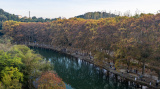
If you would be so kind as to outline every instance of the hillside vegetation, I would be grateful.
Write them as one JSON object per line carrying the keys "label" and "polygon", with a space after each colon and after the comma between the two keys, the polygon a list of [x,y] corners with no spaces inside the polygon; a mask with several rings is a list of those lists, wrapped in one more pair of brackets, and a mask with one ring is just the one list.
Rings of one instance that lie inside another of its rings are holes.
{"label": "hillside vegetation", "polygon": [[[55,73],[50,71],[51,67],[50,63],[44,60],[41,55],[35,53],[34,51],[27,47],[23,45],[12,45],[8,37],[1,37],[0,40],[0,89],[32,89],[36,87],[33,84],[33,80],[37,84],[39,89],[65,89],[65,85],[62,81]],[[54,83],[50,80],[54,80],[55,81]],[[45,77],[45,82],[43,82],[44,80]],[[37,79],[38,77],[38,81]],[[53,86],[54,85],[56,86]]]}
{"label": "hillside vegetation", "polygon": [[89,13],[85,13],[84,15],[75,16],[78,18],[91,19],[95,19],[106,18],[119,16],[114,14],[103,12],[87,12]]}
{"label": "hillside vegetation", "polygon": [[[142,15],[138,15],[131,17],[127,17],[125,16],[121,17],[107,18],[103,18],[96,20],[91,19],[87,20],[80,18],[76,18],[66,19],[49,22],[44,23],[38,22],[39,23],[31,22],[29,23],[13,21],[7,21],[3,23],[3,33],[13,38],[13,42],[21,43],[28,42],[35,42],[41,44],[52,45],[61,47],[66,48],[70,48],[77,49],[82,52],[89,53],[91,52],[94,57],[94,61],[100,65],[104,64],[108,61],[112,61],[117,64],[115,65],[117,66],[121,64],[125,64],[126,67],[129,68],[133,66],[138,68],[142,68],[142,74],[144,74],[145,70],[145,66],[146,64],[150,66],[155,65],[153,66],[159,67],[160,55],[160,14],[153,15],[151,14],[140,14]],[[137,62],[133,65],[132,60],[136,60]],[[160,72],[157,72],[159,75],[160,76]],[[108,59],[110,60],[105,60]]]}
{"label": "hillside vegetation", "polygon": [[56,17],[55,19],[51,19],[47,18],[43,19],[42,17],[37,18],[36,16],[30,17],[30,18],[25,16],[21,18],[20,18],[16,15],[15,14],[11,14],[7,12],[2,9],[0,9],[0,31],[2,28],[2,23],[5,21],[10,20],[24,22],[50,22],[54,20],[56,20]]}

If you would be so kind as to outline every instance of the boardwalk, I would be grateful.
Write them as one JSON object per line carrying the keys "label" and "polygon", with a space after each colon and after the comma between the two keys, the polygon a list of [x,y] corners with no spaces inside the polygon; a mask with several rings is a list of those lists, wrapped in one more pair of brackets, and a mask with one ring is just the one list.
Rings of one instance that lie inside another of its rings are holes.
{"label": "boardwalk", "polygon": [[[109,64],[103,65],[102,66],[100,65],[95,64],[92,59],[91,60],[89,56],[85,56],[79,55],[75,53],[69,52],[65,52],[61,49],[63,48],[53,47],[55,46],[41,45],[33,43],[31,44],[30,42],[29,44],[25,44],[25,45],[35,47],[43,48],[53,50],[67,54],[80,59],[95,65],[102,68],[107,70],[109,72],[115,74],[115,75],[120,77],[126,81],[130,81],[135,83],[134,84],[146,86],[150,89],[160,89],[160,86],[156,87],[155,82],[154,80],[150,86],[150,81],[148,77],[141,79],[136,75],[138,74],[126,73],[124,71],[124,73],[117,71],[112,68],[111,69]],[[136,80],[135,78],[136,76]]]}

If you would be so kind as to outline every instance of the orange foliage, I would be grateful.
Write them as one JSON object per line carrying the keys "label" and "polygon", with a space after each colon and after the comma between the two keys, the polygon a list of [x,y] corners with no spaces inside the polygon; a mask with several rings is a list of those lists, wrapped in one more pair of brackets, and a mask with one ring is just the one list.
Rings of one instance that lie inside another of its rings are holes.
{"label": "orange foliage", "polygon": [[47,72],[42,73],[41,77],[39,78],[37,82],[38,84],[38,89],[66,89],[65,83],[62,81],[63,80],[56,75],[58,74],[53,73],[55,72],[49,71]]}
{"label": "orange foliage", "polygon": [[152,49],[153,49],[159,46],[160,40],[160,14],[154,15],[147,14],[143,14],[143,15],[136,17],[126,17],[126,16],[111,18],[104,18],[96,20],[89,19],[87,20],[79,18],[64,19],[62,20],[60,19],[56,21],[50,22],[41,23],[41,22],[36,23],[34,22],[28,23],[24,23],[12,21],[8,21],[3,23],[3,33],[10,36],[15,40],[13,41],[18,43],[31,42],[35,42],[35,41],[40,44],[52,45],[67,48],[67,47],[72,48],[76,48],[90,52],[103,50],[104,51],[108,50],[115,51],[116,49],[115,45],[120,43],[123,39],[127,40],[125,44],[127,46],[135,46],[140,43],[142,43],[149,44]]}

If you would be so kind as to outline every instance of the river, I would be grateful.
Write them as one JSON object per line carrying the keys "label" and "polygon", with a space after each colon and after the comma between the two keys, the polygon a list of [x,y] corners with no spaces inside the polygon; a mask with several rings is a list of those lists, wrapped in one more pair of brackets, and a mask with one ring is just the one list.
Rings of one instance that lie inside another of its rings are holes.
{"label": "river", "polygon": [[64,54],[54,51],[46,49],[36,48],[31,47],[31,49],[35,50],[37,53],[41,54],[44,58],[52,63],[54,67],[54,71],[56,71],[56,72],[60,78],[64,81],[66,85],[66,89],[136,89],[133,87],[129,86],[125,83],[116,81],[112,73],[108,78],[104,73],[107,70],[103,70],[93,65],[79,59],[72,57],[68,55]]}

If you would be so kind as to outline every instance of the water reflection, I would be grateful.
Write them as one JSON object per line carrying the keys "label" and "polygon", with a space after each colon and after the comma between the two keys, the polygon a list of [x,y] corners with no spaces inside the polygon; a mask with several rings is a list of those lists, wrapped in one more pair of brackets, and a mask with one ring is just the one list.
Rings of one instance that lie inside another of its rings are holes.
{"label": "water reflection", "polygon": [[132,89],[134,88],[130,87],[123,83],[117,82],[112,73],[109,78],[105,75],[103,74],[107,72],[107,70],[96,67],[92,64],[90,64],[82,60],[74,58],[70,56],[68,56],[64,54],[59,53],[54,51],[37,48],[31,48],[37,51],[36,52],[40,53],[45,59],[51,61],[54,65],[54,71],[58,72],[57,73],[62,79],[66,84],[67,85],[66,88],[69,89]]}

